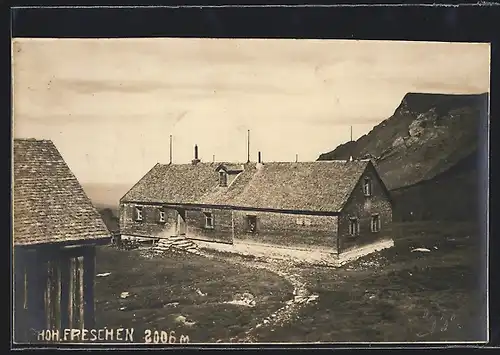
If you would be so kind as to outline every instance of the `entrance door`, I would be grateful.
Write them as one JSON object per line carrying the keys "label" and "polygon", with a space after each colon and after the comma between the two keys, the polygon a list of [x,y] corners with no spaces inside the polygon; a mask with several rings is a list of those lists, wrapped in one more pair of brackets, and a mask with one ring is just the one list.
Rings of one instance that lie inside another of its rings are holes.
{"label": "entrance door", "polygon": [[181,236],[185,236],[186,234],[186,221],[185,214],[186,216],[185,210],[178,210],[177,225],[177,234]]}

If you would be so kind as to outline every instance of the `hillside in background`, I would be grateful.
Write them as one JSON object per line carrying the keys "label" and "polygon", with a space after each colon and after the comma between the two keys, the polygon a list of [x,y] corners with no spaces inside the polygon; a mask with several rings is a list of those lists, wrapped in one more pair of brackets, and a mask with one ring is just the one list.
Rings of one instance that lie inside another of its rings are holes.
{"label": "hillside in background", "polygon": [[395,203],[394,216],[396,220],[421,219],[469,219],[475,217],[477,209],[478,189],[478,178],[477,157],[480,141],[479,137],[486,121],[488,98],[488,94],[470,95],[455,95],[408,93],[392,116],[374,127],[372,131],[355,141],[338,146],[335,150],[321,155],[318,160],[330,160],[356,158],[370,158],[375,162],[383,180],[392,193]]}
{"label": "hillside in background", "polygon": [[87,195],[99,212],[110,233],[117,233],[119,230],[119,199],[124,196],[127,191],[131,188],[133,184],[117,184],[95,183],[83,183],[82,186]]}
{"label": "hillside in background", "polygon": [[82,183],[82,187],[95,206],[100,209],[107,208],[111,209],[115,213],[119,207],[119,201],[132,186],[134,184],[120,184],[98,183]]}

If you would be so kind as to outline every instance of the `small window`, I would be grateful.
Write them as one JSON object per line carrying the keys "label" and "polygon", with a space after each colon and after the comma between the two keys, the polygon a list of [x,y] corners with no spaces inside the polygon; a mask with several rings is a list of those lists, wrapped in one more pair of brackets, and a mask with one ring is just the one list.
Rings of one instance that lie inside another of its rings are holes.
{"label": "small window", "polygon": [[353,217],[354,218],[350,218],[349,223],[349,233],[351,236],[355,236],[359,235],[359,223],[357,218]]}
{"label": "small window", "polygon": [[363,187],[364,195],[367,196],[371,196],[372,194],[372,188],[371,179],[369,178],[365,178],[364,181]]}
{"label": "small window", "polygon": [[135,209],[135,218],[136,216],[135,220],[138,221],[142,221],[143,219],[142,207],[138,206],[136,206]]}
{"label": "small window", "polygon": [[214,222],[212,213],[208,212],[206,212],[204,213],[205,217],[205,228],[212,229],[214,228]]}
{"label": "small window", "polygon": [[161,223],[165,223],[166,219],[165,218],[165,212],[164,210],[160,210],[159,213],[159,222]]}
{"label": "small window", "polygon": [[380,219],[379,215],[373,215],[371,218],[371,231],[374,232],[379,232],[380,230]]}
{"label": "small window", "polygon": [[257,229],[257,218],[256,216],[248,215],[246,218],[247,224],[246,222],[247,227],[247,231],[251,233],[255,233]]}
{"label": "small window", "polygon": [[223,187],[227,187],[227,173],[224,171],[220,171],[219,174],[219,186]]}

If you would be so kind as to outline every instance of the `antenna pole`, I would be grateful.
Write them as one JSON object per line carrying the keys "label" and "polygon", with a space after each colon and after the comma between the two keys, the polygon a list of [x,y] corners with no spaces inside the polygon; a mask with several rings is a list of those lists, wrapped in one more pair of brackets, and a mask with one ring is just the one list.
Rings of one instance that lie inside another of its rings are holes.
{"label": "antenna pole", "polygon": [[247,163],[251,162],[250,161],[250,130],[248,130],[247,145]]}
{"label": "antenna pole", "polygon": [[352,124],[350,127],[350,140],[352,143],[353,139],[353,133]]}
{"label": "antenna pole", "polygon": [[296,162],[298,162],[298,154],[296,154]]}
{"label": "antenna pole", "polygon": [[172,164],[172,135],[170,135],[170,164]]}

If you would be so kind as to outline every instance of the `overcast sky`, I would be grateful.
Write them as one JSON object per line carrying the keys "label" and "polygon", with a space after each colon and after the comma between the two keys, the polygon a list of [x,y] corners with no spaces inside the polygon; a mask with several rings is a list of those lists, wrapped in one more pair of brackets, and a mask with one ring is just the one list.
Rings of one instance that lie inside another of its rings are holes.
{"label": "overcast sky", "polygon": [[246,135],[250,129],[251,160],[257,160],[257,151],[262,151],[263,161],[294,161],[297,153],[301,161],[311,161],[349,139],[351,124],[355,139],[368,132],[377,124],[391,115],[407,92],[458,93],[481,93],[489,91],[489,68],[490,48],[488,44],[317,40],[180,39],[14,39],[13,45],[14,137],[52,139],[80,182],[134,183],[157,162],[169,163],[169,135],[173,135],[174,146],[173,153],[174,163],[188,163],[193,157],[193,145],[198,144],[201,161],[212,161],[214,154],[217,161],[246,161]]}

